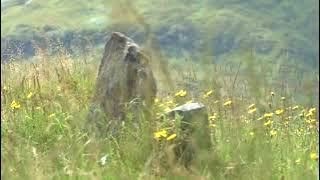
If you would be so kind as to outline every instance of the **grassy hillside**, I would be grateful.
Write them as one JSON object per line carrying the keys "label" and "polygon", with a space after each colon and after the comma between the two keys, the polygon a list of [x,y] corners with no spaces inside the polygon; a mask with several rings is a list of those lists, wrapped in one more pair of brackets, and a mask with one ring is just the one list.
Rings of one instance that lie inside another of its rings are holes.
{"label": "grassy hillside", "polygon": [[[251,1],[237,0],[223,1],[219,0],[185,1],[147,1],[139,0],[134,2],[124,1],[112,1],[94,0],[89,3],[85,1],[67,1],[51,0],[47,1],[33,0],[27,5],[17,5],[5,8],[1,13],[2,21],[1,38],[11,37],[18,39],[38,39],[44,37],[52,37],[52,34],[63,39],[66,32],[73,32],[90,39],[96,31],[110,32],[117,30],[127,32],[137,40],[145,39],[144,34],[134,37],[136,33],[146,33],[150,30],[158,40],[163,50],[171,56],[179,56],[201,52],[205,48],[216,59],[222,61],[228,60],[230,55],[234,55],[243,48],[253,48],[262,58],[276,60],[289,59],[318,67],[318,51],[317,44],[319,29],[317,24],[318,20],[318,8],[316,0],[298,1],[275,0],[269,1]],[[88,30],[92,33],[81,33]]]}
{"label": "grassy hillside", "polygon": [[[137,115],[138,111],[132,111],[128,105],[125,122],[121,129],[121,136],[117,139],[100,139],[91,137],[83,129],[93,91],[99,60],[94,56],[88,59],[73,59],[63,55],[55,58],[40,56],[34,64],[18,62],[13,62],[3,65],[2,94],[1,138],[2,158],[1,177],[5,179],[158,179],[285,179],[314,179],[318,177],[318,110],[315,94],[307,85],[312,83],[310,76],[304,78],[300,91],[275,86],[269,83],[268,77],[276,78],[280,75],[276,73],[267,76],[259,68],[263,67],[255,63],[259,62],[245,55],[243,67],[247,74],[241,74],[236,80],[235,73],[230,73],[227,65],[222,68],[212,64],[195,63],[189,60],[181,64],[181,60],[170,60],[169,70],[175,82],[174,88],[163,87],[159,89],[155,105],[151,109],[151,117],[146,119],[141,116],[138,120],[138,125],[132,121],[132,114]],[[204,103],[209,113],[212,149],[199,153],[193,163],[191,172],[173,164],[163,157],[171,156],[170,145],[183,137],[178,127],[169,120],[159,120],[159,115],[178,105],[192,101]],[[167,131],[167,136],[176,134],[176,138],[170,140],[154,138],[154,133]],[[168,165],[164,166],[155,162],[151,167],[146,165],[151,156]]]}
{"label": "grassy hillside", "polygon": [[[291,0],[187,0],[109,1],[95,0],[89,1],[33,0],[25,5],[26,1],[17,1],[2,7],[1,20],[1,42],[20,42],[24,46],[7,50],[1,49],[1,57],[6,51],[17,55],[23,51],[34,51],[35,56],[31,59],[12,58],[1,66],[1,178],[8,179],[199,179],[319,179],[319,113],[318,90],[319,78],[317,66],[318,51],[315,43],[318,38],[318,30],[315,21],[318,8],[316,0],[295,1]],[[134,110],[128,103],[125,120],[120,129],[121,137],[104,139],[90,136],[84,129],[102,53],[102,47],[110,31],[123,31],[144,47],[152,52],[153,58],[150,62],[155,73],[158,85],[158,91],[154,106],[140,108],[149,108],[151,117],[140,116],[134,122],[132,118],[140,113],[139,109]],[[190,102],[201,102],[206,106],[209,117],[210,138],[213,146],[210,150],[199,153],[191,164],[191,171],[172,163],[172,145],[185,137],[177,125],[178,119],[160,119],[161,115],[173,107]],[[86,46],[78,51],[69,52],[73,46]],[[155,160],[151,165],[147,164],[152,156]],[[91,45],[85,39],[99,43]],[[29,45],[33,43],[37,45],[33,50]]]}

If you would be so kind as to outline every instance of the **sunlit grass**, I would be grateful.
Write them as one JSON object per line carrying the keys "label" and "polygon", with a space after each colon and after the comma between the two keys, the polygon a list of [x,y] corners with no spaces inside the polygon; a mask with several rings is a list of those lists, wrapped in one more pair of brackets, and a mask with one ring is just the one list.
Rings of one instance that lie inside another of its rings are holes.
{"label": "sunlit grass", "polygon": [[[142,115],[138,122],[133,119],[138,113],[128,108],[126,122],[122,125],[120,139],[96,139],[87,135],[83,128],[93,90],[98,64],[97,59],[86,62],[61,56],[53,60],[43,59],[33,64],[13,62],[3,65],[2,98],[1,130],[2,140],[2,177],[6,179],[22,178],[31,179],[46,179],[50,178],[65,179],[72,177],[78,177],[82,179],[136,179],[143,174],[148,174],[148,179],[157,179],[156,175],[168,179],[179,177],[218,179],[278,179],[316,179],[318,166],[318,110],[315,104],[295,101],[280,93],[279,89],[271,87],[262,87],[270,90],[264,96],[250,98],[250,92],[246,92],[249,98],[243,98],[223,92],[228,85],[218,85],[223,76],[201,76],[201,72],[197,68],[209,69],[208,65],[203,66],[199,64],[192,70],[197,76],[191,74],[188,64],[180,65],[178,72],[176,63],[171,64],[170,69],[175,73],[186,72],[185,77],[177,76],[175,83],[177,87],[167,94],[159,90],[154,106],[150,108],[152,116],[146,120]],[[210,151],[199,154],[193,163],[193,173],[182,170],[170,161],[170,146],[184,137],[178,127],[179,120],[166,119],[161,115],[171,109],[188,102],[201,102],[205,104],[209,117],[210,136],[213,146]],[[158,160],[150,165],[151,171],[147,165],[150,156],[156,156]],[[191,86],[187,83],[194,80],[195,84]],[[239,88],[232,91],[241,91]]]}
{"label": "sunlit grass", "polygon": [[[32,35],[41,33],[44,26],[54,26],[62,34],[67,31],[76,33],[80,30],[113,30],[126,31],[130,29],[140,32],[148,31],[146,47],[151,45],[151,31],[160,36],[164,34],[171,36],[199,36],[194,40],[208,41],[199,50],[199,55],[181,48],[164,47],[178,58],[169,60],[169,68],[161,66],[162,58],[158,52],[154,52],[152,64],[158,83],[158,94],[152,107],[147,107],[151,116],[146,116],[137,109],[128,105],[126,112],[125,122],[121,124],[120,137],[96,138],[89,136],[86,131],[86,119],[93,93],[101,52],[86,53],[87,59],[71,57],[67,54],[61,53],[54,57],[50,57],[43,51],[38,51],[34,62],[14,61],[2,65],[1,94],[1,177],[7,179],[188,179],[318,179],[319,159],[318,139],[319,133],[318,106],[316,100],[313,71],[297,78],[295,74],[279,74],[282,65],[288,65],[296,63],[279,53],[290,46],[285,43],[298,41],[296,49],[306,52],[313,51],[313,43],[307,38],[305,29],[311,29],[300,24],[310,26],[315,23],[303,23],[312,16],[303,9],[316,10],[309,7],[313,1],[304,2],[278,3],[272,12],[262,7],[275,5],[270,1],[251,1],[243,4],[231,1],[200,1],[196,3],[189,1],[149,1],[141,0],[133,2],[124,0],[111,1],[95,0],[90,3],[83,0],[77,1],[33,0],[31,5],[15,6],[2,13],[3,25],[0,35],[20,36],[27,40]],[[181,119],[165,118],[164,114],[183,103],[200,102],[204,104],[208,113],[210,137],[213,147],[208,151],[200,151],[191,164],[191,171],[183,168],[174,162],[172,147],[186,137],[179,127]],[[213,48],[211,42],[222,35],[234,39],[233,46],[240,45],[249,48],[248,42],[260,39],[272,42],[272,51],[267,54],[241,52],[243,48],[235,49],[218,57],[217,49]],[[288,22],[283,9],[291,9],[294,20]],[[187,57],[177,57],[176,54],[182,54]],[[27,23],[30,27],[20,26]],[[307,14],[299,18],[298,14]]]}

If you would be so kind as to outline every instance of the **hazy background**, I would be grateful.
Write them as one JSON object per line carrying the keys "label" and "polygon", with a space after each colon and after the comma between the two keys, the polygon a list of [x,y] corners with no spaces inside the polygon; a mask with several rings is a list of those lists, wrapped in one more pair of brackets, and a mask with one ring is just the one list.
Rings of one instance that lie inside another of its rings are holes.
{"label": "hazy background", "polygon": [[146,26],[147,24],[161,46],[162,51],[169,56],[182,57],[198,54],[205,52],[214,61],[233,61],[242,49],[252,49],[257,57],[263,60],[281,61],[285,60],[318,69],[319,54],[318,49],[319,31],[318,0],[267,0],[178,0],[137,0],[132,2],[118,1],[94,0],[90,1],[82,0],[73,1],[53,0],[44,1],[38,0],[1,0],[1,43],[1,59],[6,60],[19,54],[25,57],[32,57],[35,53],[35,44],[43,48],[49,46],[48,40],[53,45],[59,43],[71,53],[76,52],[79,47],[102,47],[111,31],[121,31],[126,33],[136,41],[143,42],[149,30]]}

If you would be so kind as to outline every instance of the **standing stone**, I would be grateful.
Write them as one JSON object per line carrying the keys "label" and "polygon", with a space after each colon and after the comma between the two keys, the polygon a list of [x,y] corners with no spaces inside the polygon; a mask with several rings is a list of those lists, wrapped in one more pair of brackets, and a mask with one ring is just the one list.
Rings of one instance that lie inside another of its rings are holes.
{"label": "standing stone", "polygon": [[144,105],[148,107],[152,104],[157,90],[155,80],[151,69],[149,65],[149,58],[143,54],[139,46],[133,42],[134,41],[119,32],[114,32],[106,44],[104,54],[100,65],[96,82],[96,87],[91,108],[89,113],[88,120],[89,125],[94,125],[96,133],[103,134],[111,134],[110,130],[115,132],[120,123],[124,118],[124,109],[126,104],[134,99],[138,100]]}
{"label": "standing stone", "polygon": [[204,105],[200,103],[188,103],[177,107],[168,112],[170,119],[174,118],[175,120],[179,116],[181,117],[180,124],[180,129],[183,136],[177,143],[174,149],[174,152],[177,160],[183,165],[188,168],[191,162],[195,157],[196,155],[201,153],[202,150],[207,151],[210,149],[211,145],[210,131],[209,127],[208,116],[207,111]]}

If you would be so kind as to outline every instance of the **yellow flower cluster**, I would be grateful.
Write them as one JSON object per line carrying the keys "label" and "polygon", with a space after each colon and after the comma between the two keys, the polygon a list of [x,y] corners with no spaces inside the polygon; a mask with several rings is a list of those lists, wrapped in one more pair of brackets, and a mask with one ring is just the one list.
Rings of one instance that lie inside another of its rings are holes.
{"label": "yellow flower cluster", "polygon": [[159,99],[157,98],[155,98],[154,101],[155,104],[159,103]]}
{"label": "yellow flower cluster", "polygon": [[31,92],[27,95],[27,99],[30,99],[33,95],[33,93]]}
{"label": "yellow flower cluster", "polygon": [[284,113],[284,110],[283,109],[279,109],[275,111],[276,116],[277,115],[280,115]]}
{"label": "yellow flower cluster", "polygon": [[217,114],[215,113],[211,116],[209,116],[209,120],[215,120],[217,118]]}
{"label": "yellow flower cluster", "polygon": [[255,104],[252,104],[248,106],[248,109],[254,108],[255,106]]}
{"label": "yellow flower cluster", "polygon": [[48,118],[51,118],[55,116],[55,113],[53,113],[49,115]]}
{"label": "yellow flower cluster", "polygon": [[251,108],[253,109],[249,109],[248,112],[250,114],[251,114],[255,113],[257,109],[255,108]]}
{"label": "yellow flower cluster", "polygon": [[263,126],[272,126],[270,125],[274,122],[270,120],[269,120],[263,124],[265,125]]}
{"label": "yellow flower cluster", "polygon": [[251,114],[255,113],[257,109],[256,110],[255,104],[250,104],[252,105],[248,106],[248,114]]}
{"label": "yellow flower cluster", "polygon": [[273,129],[270,131],[270,136],[273,137],[277,135],[277,131]]}
{"label": "yellow flower cluster", "polygon": [[264,114],[264,118],[271,118],[273,115],[272,111],[271,113],[266,113]]}
{"label": "yellow flower cluster", "polygon": [[226,106],[230,106],[232,103],[232,101],[230,100],[228,101],[227,101],[222,105]]}
{"label": "yellow flower cluster", "polygon": [[170,111],[171,109],[177,105],[174,101],[174,100],[169,97],[167,97],[166,100],[162,101],[161,101],[157,98],[155,98],[154,102],[156,106],[158,109],[157,115],[158,114],[160,115],[161,113]]}
{"label": "yellow flower cluster", "polygon": [[10,107],[11,107],[12,110],[18,109],[22,106],[21,105],[18,101],[13,100]]}
{"label": "yellow flower cluster", "polygon": [[187,94],[188,93],[184,90],[181,90],[174,95],[177,97],[185,97]]}
{"label": "yellow flower cluster", "polygon": [[316,109],[317,108],[311,108],[306,115],[306,117],[313,117],[315,115]]}
{"label": "yellow flower cluster", "polygon": [[158,139],[162,137],[166,138],[168,136],[167,131],[163,129],[163,130],[158,131],[154,133],[154,138]]}
{"label": "yellow flower cluster", "polygon": [[175,139],[177,136],[175,133],[170,135],[171,136],[169,136],[167,131],[164,129],[161,130],[154,133],[154,138],[158,140],[165,138],[168,142],[169,141]]}
{"label": "yellow flower cluster", "polygon": [[317,153],[313,152],[310,154],[310,159],[312,160],[316,160],[314,161],[318,160],[318,156]]}
{"label": "yellow flower cluster", "polygon": [[211,90],[207,92],[206,92],[203,97],[206,98],[212,95],[213,93],[213,91]]}
{"label": "yellow flower cluster", "polygon": [[218,113],[215,113],[211,116],[209,116],[209,126],[215,128],[216,126],[215,122],[214,122],[216,119],[218,115],[216,114]]}
{"label": "yellow flower cluster", "polygon": [[295,110],[299,108],[299,106],[297,105],[293,107],[292,110]]}

